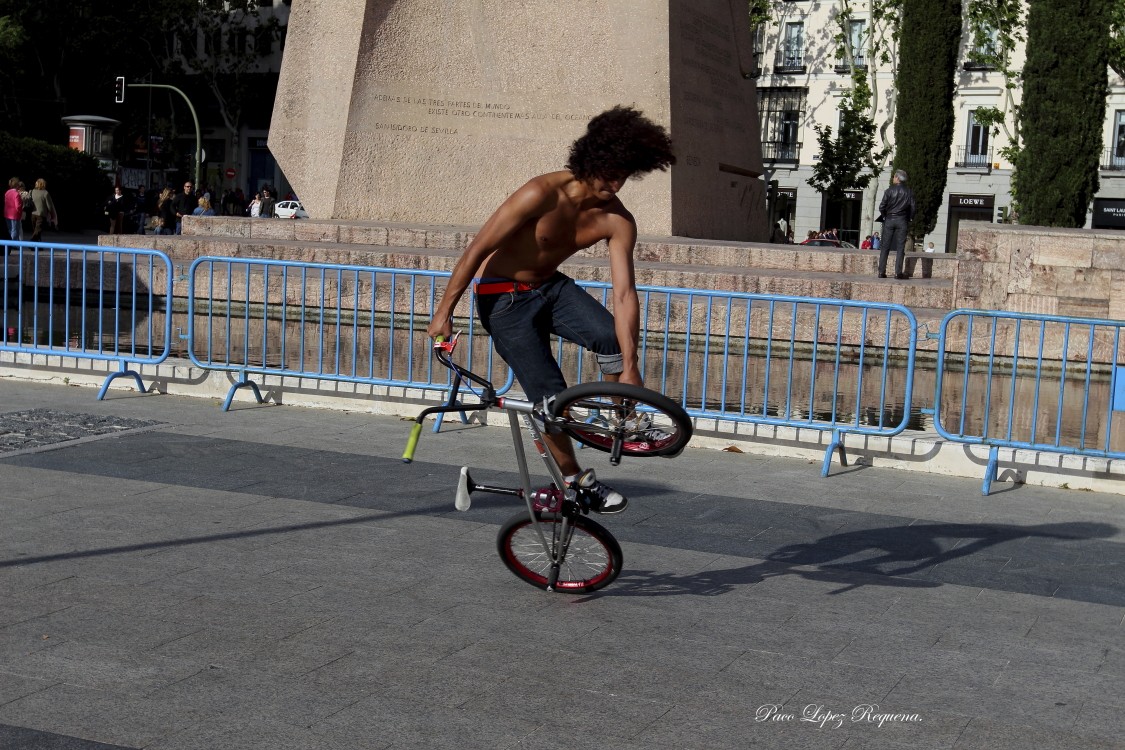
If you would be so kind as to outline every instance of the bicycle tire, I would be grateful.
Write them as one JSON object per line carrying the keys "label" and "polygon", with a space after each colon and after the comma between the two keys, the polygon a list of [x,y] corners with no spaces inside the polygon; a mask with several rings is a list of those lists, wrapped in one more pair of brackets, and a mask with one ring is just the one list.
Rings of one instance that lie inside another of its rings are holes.
{"label": "bicycle tire", "polygon": [[614,444],[614,431],[626,429],[630,418],[636,421],[637,413],[649,415],[652,425],[622,437],[621,454],[633,456],[674,456],[680,454],[689,441],[693,431],[691,419],[683,408],[669,398],[655,391],[629,384],[605,381],[581,384],[562,391],[551,403],[551,414],[560,421],[553,423],[581,444],[610,453]]}
{"label": "bicycle tire", "polygon": [[[588,593],[599,590],[613,582],[622,571],[623,555],[619,544],[609,531],[591,519],[578,515],[570,518],[573,532],[554,590],[568,593]],[[500,529],[497,539],[498,552],[506,567],[520,579],[543,590],[547,590],[551,563],[528,513],[519,513],[509,519]],[[554,550],[563,514],[536,512],[540,527]]]}

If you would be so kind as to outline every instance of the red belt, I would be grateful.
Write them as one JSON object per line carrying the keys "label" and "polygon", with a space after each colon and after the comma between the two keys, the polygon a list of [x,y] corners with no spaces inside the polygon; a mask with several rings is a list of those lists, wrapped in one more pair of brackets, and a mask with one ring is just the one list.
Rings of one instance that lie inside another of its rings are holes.
{"label": "red belt", "polygon": [[478,281],[475,282],[475,290],[478,295],[490,295],[533,290],[542,286],[542,283],[530,283],[507,280],[497,281]]}

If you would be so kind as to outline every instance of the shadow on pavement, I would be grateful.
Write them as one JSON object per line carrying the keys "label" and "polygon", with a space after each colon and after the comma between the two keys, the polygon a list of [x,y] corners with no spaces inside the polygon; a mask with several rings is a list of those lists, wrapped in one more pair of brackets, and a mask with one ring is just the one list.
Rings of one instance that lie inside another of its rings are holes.
{"label": "shadow on pavement", "polygon": [[867,585],[906,587],[934,587],[956,582],[927,577],[937,566],[982,552],[999,544],[1034,538],[1074,541],[1109,537],[1117,532],[1117,527],[1102,523],[1073,522],[1030,526],[987,524],[920,524],[854,531],[831,535],[811,543],[787,545],[768,555],[764,562],[723,570],[706,570],[695,574],[681,575],[626,569],[612,588],[601,594],[609,596],[656,596],[683,595],[713,596],[728,593],[738,587],[758,583],[770,577],[794,575],[807,579],[841,584],[840,588],[827,593],[838,594]]}

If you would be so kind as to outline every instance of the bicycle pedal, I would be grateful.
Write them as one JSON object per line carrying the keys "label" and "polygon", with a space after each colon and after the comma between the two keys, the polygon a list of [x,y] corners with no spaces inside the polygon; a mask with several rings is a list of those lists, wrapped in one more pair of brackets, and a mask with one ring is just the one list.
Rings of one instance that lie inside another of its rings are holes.
{"label": "bicycle pedal", "polygon": [[471,502],[470,493],[476,489],[476,484],[472,481],[467,465],[460,468],[460,474],[455,499],[455,508],[460,511],[467,511],[471,506]]}
{"label": "bicycle pedal", "polygon": [[533,509],[538,512],[558,513],[562,508],[564,498],[563,493],[552,487],[544,487],[533,490],[531,497]]}

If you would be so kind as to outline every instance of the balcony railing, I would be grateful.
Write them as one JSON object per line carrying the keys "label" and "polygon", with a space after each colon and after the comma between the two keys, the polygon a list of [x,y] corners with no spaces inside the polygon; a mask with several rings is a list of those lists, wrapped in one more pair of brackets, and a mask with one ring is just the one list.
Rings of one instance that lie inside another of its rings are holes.
{"label": "balcony railing", "polygon": [[[851,72],[851,67],[848,63],[847,58],[836,58],[834,69],[836,73],[846,74]],[[856,70],[867,70],[866,58],[862,56],[854,56],[853,60]]]}
{"label": "balcony railing", "polygon": [[996,66],[992,63],[983,61],[966,59],[963,63],[962,68],[966,71],[992,71],[996,70]]}
{"label": "balcony railing", "polygon": [[957,150],[957,157],[955,163],[955,167],[965,169],[989,171],[992,169],[992,150],[990,149],[983,151],[978,147],[960,146]]}
{"label": "balcony railing", "polygon": [[1101,169],[1104,171],[1125,171],[1125,148],[1107,150],[1104,154]]}
{"label": "balcony railing", "polygon": [[802,74],[806,72],[806,57],[803,49],[787,48],[783,48],[778,50],[776,55],[773,72],[776,74]]}
{"label": "balcony railing", "polygon": [[763,161],[776,163],[780,162],[798,164],[800,156],[801,143],[797,143],[781,141],[762,141],[762,155]]}

